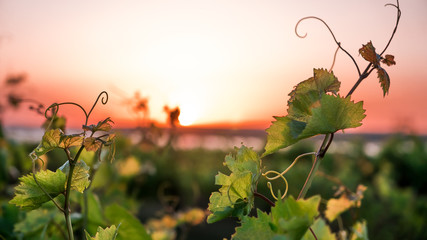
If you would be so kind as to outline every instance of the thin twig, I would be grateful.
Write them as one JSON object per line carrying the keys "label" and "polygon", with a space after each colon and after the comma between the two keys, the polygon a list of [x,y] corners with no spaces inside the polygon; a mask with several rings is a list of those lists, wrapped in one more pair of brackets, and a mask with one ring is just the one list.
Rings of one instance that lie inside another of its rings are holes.
{"label": "thin twig", "polygon": [[298,21],[295,27],[295,32],[297,36],[301,38],[305,38],[307,36],[307,32],[304,36],[298,34],[297,30],[298,26],[303,20],[310,19],[315,19],[320,21],[326,26],[333,38],[335,42],[341,50],[342,50],[350,57],[354,64],[357,70],[359,77],[361,74],[359,67],[357,63],[351,54],[342,47],[339,41],[338,42],[333,32],[327,23],[322,19],[318,17],[312,16],[308,16],[303,18]]}
{"label": "thin twig", "polygon": [[315,239],[316,240],[318,239],[312,228],[310,227],[309,229],[314,237]]}
{"label": "thin twig", "polygon": [[258,197],[262,199],[266,202],[272,207],[276,206],[275,205],[275,203],[273,202],[265,196],[260,193],[256,192],[254,192],[254,196]]}

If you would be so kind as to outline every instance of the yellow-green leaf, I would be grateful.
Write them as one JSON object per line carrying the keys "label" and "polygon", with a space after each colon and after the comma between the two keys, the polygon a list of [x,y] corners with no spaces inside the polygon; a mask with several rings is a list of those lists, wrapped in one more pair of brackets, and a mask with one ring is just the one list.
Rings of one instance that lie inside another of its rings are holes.
{"label": "yellow-green leaf", "polygon": [[99,226],[96,234],[95,237],[91,237],[89,233],[85,230],[86,239],[89,240],[115,240],[118,232],[119,227],[116,228],[115,224],[110,227],[108,227],[104,229],[100,227]]}
{"label": "yellow-green leaf", "polygon": [[239,149],[236,149],[238,153],[234,156],[230,154],[225,157],[225,165],[230,169],[231,173],[230,175],[226,175],[220,172],[215,176],[215,185],[222,185],[218,192],[213,192],[210,197],[209,210],[213,213],[208,216],[207,221],[209,223],[213,223],[229,216],[235,216],[240,218],[248,214],[252,208],[254,199],[253,193],[256,188],[257,182],[261,174],[261,160],[257,153],[251,149],[243,146]]}
{"label": "yellow-green leaf", "polygon": [[[14,204],[24,209],[29,210],[35,209],[39,207],[44,203],[50,201],[50,199],[37,184],[34,179],[32,174],[28,174],[18,179],[20,183],[15,189],[15,197],[8,203]],[[53,198],[54,198],[65,191],[66,175],[62,171],[58,169],[55,173],[49,170],[42,170],[36,173],[36,177],[37,181],[44,190]]]}
{"label": "yellow-green leaf", "polygon": [[[89,171],[90,169],[83,160],[79,160],[75,165],[73,172],[71,185],[71,189],[76,190],[82,193],[88,187],[90,183],[89,176]],[[58,169],[62,170],[66,175],[68,179],[70,166],[68,161]]]}

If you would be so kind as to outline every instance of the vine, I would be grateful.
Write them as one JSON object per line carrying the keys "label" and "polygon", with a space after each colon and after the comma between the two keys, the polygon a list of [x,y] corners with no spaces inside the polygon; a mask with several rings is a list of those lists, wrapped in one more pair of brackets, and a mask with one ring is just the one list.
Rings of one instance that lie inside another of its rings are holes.
{"label": "vine", "polygon": [[[84,150],[89,151],[97,152],[98,161],[101,161],[101,152],[104,146],[109,148],[109,158],[112,160],[114,156],[114,141],[115,135],[110,133],[113,121],[109,118],[94,124],[88,125],[89,119],[93,110],[100,100],[103,105],[107,104],[108,100],[108,93],[104,91],[100,93],[89,111],[77,103],[71,102],[55,103],[49,106],[45,111],[44,115],[49,122],[41,142],[30,154],[33,163],[32,174],[27,175],[20,178],[20,183],[15,189],[15,197],[9,202],[24,209],[31,210],[39,208],[45,203],[52,202],[63,215],[65,219],[67,236],[69,240],[74,240],[74,232],[71,219],[71,207],[70,198],[72,190],[85,194],[91,183],[90,168],[80,157]],[[82,133],[66,135],[61,129],[56,127],[54,123],[57,118],[57,114],[61,105],[72,105],[77,107],[84,113],[85,117],[84,123],[82,127]],[[36,170],[36,162],[39,160],[44,164],[42,156],[54,149],[63,149],[67,161],[59,168],[54,172],[47,170]],[[117,233],[117,229],[114,225],[106,229],[99,229],[99,232],[112,234],[114,237]],[[89,136],[85,136],[87,132],[90,132]],[[74,147],[77,147],[77,151],[73,151]],[[91,236],[86,233],[86,237]],[[94,134],[101,132],[103,134]]]}
{"label": "vine", "polygon": [[[215,179],[215,184],[222,186],[218,192],[213,192],[210,197],[208,223],[213,223],[228,217],[238,217],[241,221],[241,226],[237,228],[231,239],[303,239],[336,239],[324,220],[320,218],[318,208],[321,198],[316,196],[305,199],[307,193],[321,162],[333,141],[335,133],[340,130],[359,127],[365,116],[362,102],[355,102],[351,100],[351,96],[363,80],[376,69],[384,97],[388,94],[390,86],[390,77],[381,64],[389,66],[395,65],[394,55],[383,55],[394,37],[401,17],[399,1],[394,4],[385,4],[395,7],[397,11],[396,21],[393,32],[382,52],[378,54],[371,41],[359,48],[359,53],[368,63],[366,67],[362,72],[354,57],[348,52],[336,38],[334,33],[330,27],[323,19],[313,16],[304,17],[298,21],[295,27],[295,32],[298,37],[305,38],[307,34],[301,36],[298,32],[298,27],[301,22],[308,19],[314,19],[323,23],[327,28],[337,46],[330,69],[314,69],[313,76],[295,86],[289,95],[287,115],[282,117],[274,117],[275,119],[267,130],[267,142],[264,149],[264,153],[260,156],[250,148],[243,146],[236,148],[236,154],[226,155],[224,164],[231,172],[229,176],[219,172]],[[271,170],[262,173],[262,158],[303,140],[317,135],[324,135],[323,141],[317,151],[301,154],[282,172]],[[357,71],[358,79],[348,93],[343,98],[339,93],[340,83],[332,72],[339,49],[343,51],[353,62]],[[285,176],[300,159],[307,156],[313,156],[313,163],[303,186],[295,200],[292,196],[287,197],[289,185]],[[360,185],[356,194],[351,195],[348,187],[341,199],[332,199],[328,201],[325,213],[326,219],[330,222],[339,219],[339,215],[352,206],[360,207],[360,201],[363,197],[364,186]],[[254,196],[262,199],[272,207],[269,214],[257,209],[257,217],[248,216],[254,206]],[[356,223],[353,227],[353,239],[366,239],[366,221]],[[267,180],[267,186],[275,202],[257,191],[257,186],[261,175]],[[285,186],[284,193],[275,194],[271,182],[278,179],[284,180]],[[336,203],[340,201],[345,201],[344,205]]]}

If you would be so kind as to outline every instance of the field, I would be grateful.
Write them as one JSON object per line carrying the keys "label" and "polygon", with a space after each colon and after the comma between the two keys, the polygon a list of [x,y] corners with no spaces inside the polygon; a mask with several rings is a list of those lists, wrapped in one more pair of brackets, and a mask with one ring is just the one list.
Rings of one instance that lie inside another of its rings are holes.
{"label": "field", "polygon": [[[229,219],[208,225],[205,220],[210,194],[219,188],[214,185],[215,175],[220,171],[226,173],[227,169],[222,165],[225,156],[232,150],[234,145],[238,146],[242,143],[249,146],[254,146],[256,151],[261,152],[266,132],[253,130],[248,131],[188,129],[183,128],[170,135],[169,129],[157,129],[156,136],[147,137],[152,130],[143,129],[117,131],[116,156],[112,163],[107,161],[101,162],[92,180],[90,189],[87,193],[90,205],[88,219],[84,220],[81,200],[82,194],[77,193],[71,197],[74,202],[73,209],[75,213],[73,223],[77,226],[75,232],[77,239],[82,239],[83,232],[78,229],[84,225],[93,232],[96,224],[107,227],[106,209],[115,204],[119,204],[139,220],[152,235],[152,239],[216,239],[229,238],[239,223],[233,219]],[[427,239],[427,192],[425,186],[427,182],[425,175],[427,171],[427,142],[425,137],[398,134],[394,135],[369,135],[337,134],[336,139],[324,159],[307,196],[320,194],[325,200],[331,198],[343,185],[354,192],[360,183],[367,187],[360,208],[354,208],[343,214],[339,221],[332,222],[332,230],[337,233],[361,218],[368,222],[369,239]],[[8,203],[14,196],[14,188],[18,183],[18,178],[31,172],[31,161],[28,154],[37,146],[37,142],[22,142],[6,137],[15,130],[6,131],[6,136],[0,143],[0,205],[0,236],[4,239],[59,239],[58,234],[64,221],[60,214],[49,210],[52,206],[45,206],[43,210],[23,211]],[[315,138],[301,142],[265,158],[263,163],[267,169],[286,169],[295,157],[304,152],[316,151],[319,139]],[[309,158],[299,161],[287,177],[289,184],[289,195],[297,196],[312,164]],[[43,168],[55,170],[64,163],[63,152],[54,150],[47,154]],[[260,182],[258,191],[269,196],[269,191],[263,178]],[[93,154],[87,153],[81,156],[86,163],[95,165]],[[254,204],[259,208],[268,210],[268,205],[257,199]],[[43,222],[35,215],[43,211]],[[278,183],[277,188],[284,188]]]}

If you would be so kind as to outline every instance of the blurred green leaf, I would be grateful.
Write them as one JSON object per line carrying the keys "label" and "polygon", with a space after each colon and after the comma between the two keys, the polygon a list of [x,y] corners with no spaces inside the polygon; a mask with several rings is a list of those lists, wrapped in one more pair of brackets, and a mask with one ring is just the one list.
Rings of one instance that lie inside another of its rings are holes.
{"label": "blurred green leaf", "polygon": [[118,232],[118,227],[117,229],[115,225],[111,225],[113,226],[103,229],[100,227],[99,226],[96,234],[95,237],[91,237],[87,231],[85,231],[86,239],[89,240],[115,240]]}
{"label": "blurred green leaf", "polygon": [[311,227],[312,230],[316,236],[316,238],[315,238],[310,230],[306,231],[306,232],[301,240],[313,240],[317,239],[318,240],[333,240],[337,239],[336,237],[331,231],[329,227],[322,218],[318,218],[313,224]]}
{"label": "blurred green leaf", "polygon": [[88,212],[87,218],[88,222],[86,229],[90,234],[95,234],[99,226],[105,226],[105,221],[103,215],[102,207],[98,198],[90,189],[89,189],[84,192],[84,194],[86,194],[87,201],[87,205],[85,206],[84,203],[84,198],[80,198],[80,206],[84,206]]}
{"label": "blurred green leaf", "polygon": [[351,240],[369,240],[368,235],[367,226],[366,221],[361,221],[363,222],[358,222],[352,227],[353,233]]}
{"label": "blurred green leaf", "polygon": [[104,211],[105,216],[111,223],[116,224],[120,224],[120,232],[117,236],[117,240],[151,240],[151,237],[147,233],[144,226],[141,223],[141,222],[125,209],[119,205],[115,204],[105,207],[105,213]]}

